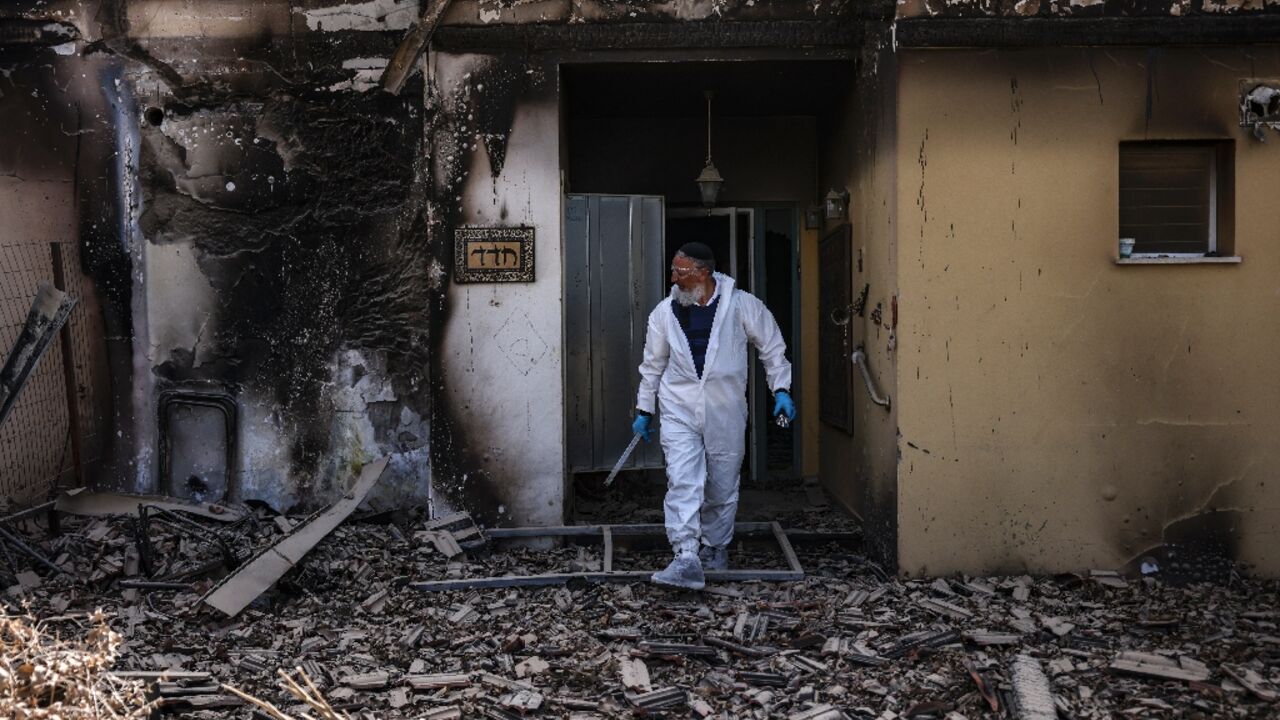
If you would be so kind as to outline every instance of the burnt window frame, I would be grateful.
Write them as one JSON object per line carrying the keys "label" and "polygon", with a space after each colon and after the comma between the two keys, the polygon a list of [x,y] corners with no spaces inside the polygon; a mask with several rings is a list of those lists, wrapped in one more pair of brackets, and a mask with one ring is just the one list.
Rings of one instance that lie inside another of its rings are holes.
{"label": "burnt window frame", "polygon": [[[1235,141],[1231,139],[1212,138],[1179,140],[1137,140],[1120,142],[1117,157],[1117,219],[1118,237],[1136,237],[1131,257],[1136,260],[1166,258],[1193,261],[1198,258],[1230,258],[1235,256],[1234,235],[1234,176]],[[1125,188],[1126,154],[1134,150],[1158,152],[1180,151],[1206,153],[1211,160],[1208,171],[1208,186],[1207,217],[1204,222],[1207,235],[1203,240],[1202,249],[1194,252],[1160,249],[1156,238],[1142,238],[1127,230],[1122,222],[1126,209],[1125,198]]]}

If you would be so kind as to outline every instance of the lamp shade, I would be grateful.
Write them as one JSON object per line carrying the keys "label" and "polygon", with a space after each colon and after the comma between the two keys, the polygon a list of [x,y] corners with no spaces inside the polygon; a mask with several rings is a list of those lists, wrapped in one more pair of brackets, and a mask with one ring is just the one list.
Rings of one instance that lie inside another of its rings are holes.
{"label": "lamp shade", "polygon": [[702,204],[707,207],[712,207],[716,205],[719,192],[724,180],[712,162],[708,162],[696,180],[700,190]]}
{"label": "lamp shade", "polygon": [[824,198],[825,217],[828,219],[843,219],[847,217],[848,197],[847,191],[839,191],[832,189]]}

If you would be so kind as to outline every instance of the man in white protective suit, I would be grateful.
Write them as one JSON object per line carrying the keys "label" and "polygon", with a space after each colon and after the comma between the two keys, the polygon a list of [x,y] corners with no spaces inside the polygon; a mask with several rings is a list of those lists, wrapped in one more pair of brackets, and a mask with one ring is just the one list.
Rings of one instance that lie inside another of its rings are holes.
{"label": "man in white protective suit", "polygon": [[775,397],[773,414],[795,419],[795,407],[789,393],[792,366],[785,356],[786,346],[773,315],[759,299],[735,287],[734,279],[715,271],[714,255],[706,244],[694,242],[683,245],[672,260],[670,296],[658,304],[649,317],[633,431],[649,440],[653,412],[661,412],[661,442],[667,465],[668,487],[664,504],[666,532],[676,556],[667,568],[652,575],[653,582],[698,590],[705,585],[704,569],[727,570],[727,548],[733,536],[747,421],[748,340],[754,345],[765,368],[768,385]]}

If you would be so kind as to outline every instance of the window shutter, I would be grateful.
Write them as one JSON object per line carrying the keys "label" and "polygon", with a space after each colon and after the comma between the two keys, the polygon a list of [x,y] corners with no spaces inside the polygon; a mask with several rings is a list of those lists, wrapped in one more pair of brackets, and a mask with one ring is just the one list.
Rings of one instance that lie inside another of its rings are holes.
{"label": "window shutter", "polygon": [[1213,224],[1214,181],[1216,150],[1212,146],[1150,143],[1122,143],[1120,150],[1120,201],[1119,236],[1135,238],[1134,253],[1207,253],[1212,249],[1210,241]]}

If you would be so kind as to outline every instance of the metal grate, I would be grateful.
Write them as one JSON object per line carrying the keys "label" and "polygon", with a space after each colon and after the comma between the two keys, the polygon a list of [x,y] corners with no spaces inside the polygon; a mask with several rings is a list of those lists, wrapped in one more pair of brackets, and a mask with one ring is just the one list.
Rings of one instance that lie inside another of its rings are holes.
{"label": "metal grate", "polygon": [[[0,496],[21,503],[42,499],[57,485],[76,485],[61,342],[55,339],[21,392],[12,412],[0,430]],[[101,347],[100,315],[90,282],[79,270],[79,251],[74,243],[60,244],[66,289],[79,300],[67,323],[71,339],[76,405],[80,421],[82,462],[87,466],[98,459],[102,442],[95,388],[105,387],[105,369],[100,362],[102,353],[91,352],[92,347]],[[20,331],[40,282],[54,282],[53,251],[49,242],[9,236],[0,236],[0,353],[8,353]]]}

